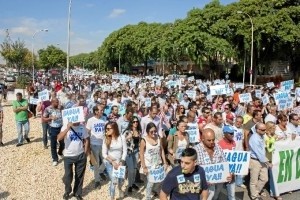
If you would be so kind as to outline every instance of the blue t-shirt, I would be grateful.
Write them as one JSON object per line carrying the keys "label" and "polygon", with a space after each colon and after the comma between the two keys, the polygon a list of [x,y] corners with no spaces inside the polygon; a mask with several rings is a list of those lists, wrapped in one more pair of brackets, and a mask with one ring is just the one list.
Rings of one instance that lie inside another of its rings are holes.
{"label": "blue t-shirt", "polygon": [[200,200],[200,196],[203,190],[207,190],[208,189],[207,180],[206,182],[205,172],[203,168],[197,165],[195,168],[194,172],[190,174],[184,174],[183,175],[181,166],[177,166],[170,171],[167,175],[162,184],[162,191],[167,194],[170,195],[170,200]]}

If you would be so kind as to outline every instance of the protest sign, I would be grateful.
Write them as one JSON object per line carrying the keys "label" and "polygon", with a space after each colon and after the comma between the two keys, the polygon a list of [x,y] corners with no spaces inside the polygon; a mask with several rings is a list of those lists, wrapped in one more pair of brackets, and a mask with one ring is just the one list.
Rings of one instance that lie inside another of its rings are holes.
{"label": "protest sign", "polygon": [[287,109],[287,99],[280,99],[278,102],[278,111],[282,111],[286,109]]}
{"label": "protest sign", "polygon": [[151,98],[145,98],[145,107],[149,108],[150,106],[151,108]]}
{"label": "protest sign", "polygon": [[164,166],[160,166],[160,167],[153,169],[149,169],[148,180],[151,183],[159,183],[163,181],[165,177],[165,175]]}
{"label": "protest sign", "polygon": [[196,97],[196,91],[192,90],[186,90],[186,92],[185,92],[189,98],[193,99],[193,101]]}
{"label": "protest sign", "polygon": [[236,175],[247,175],[248,173],[249,166],[250,160],[250,152],[244,151],[237,151],[227,150],[223,150],[224,153],[226,158],[229,163],[229,169],[230,173],[234,173]]}
{"label": "protest sign", "polygon": [[38,92],[38,97],[40,101],[48,101],[49,99],[49,91],[48,90],[44,90],[40,92]]}
{"label": "protest sign", "polygon": [[199,84],[199,88],[201,92],[207,92],[207,86],[204,84]]}
{"label": "protest sign", "polygon": [[288,92],[292,89],[294,88],[294,80],[289,80],[281,82],[280,86],[280,90],[283,91],[288,91]]}
{"label": "protest sign", "polygon": [[269,82],[266,84],[268,88],[272,88],[275,87],[274,82]]}
{"label": "protest sign", "polygon": [[194,76],[190,76],[192,77],[188,77],[188,81],[191,82],[195,80]]}
{"label": "protest sign", "polygon": [[120,167],[116,170],[113,166],[113,170],[112,174],[114,178],[119,178],[123,179],[125,178],[126,170],[126,166],[118,166]]}
{"label": "protest sign", "polygon": [[113,76],[112,74],[112,79],[114,80],[118,80],[119,79],[119,75],[118,74],[114,74]]}
{"label": "protest sign", "polygon": [[300,97],[300,88],[298,86],[295,90],[295,93],[297,97]]}
{"label": "protest sign", "polygon": [[29,99],[29,103],[33,105],[37,105],[39,101],[39,99],[31,97]]}
{"label": "protest sign", "polygon": [[220,95],[227,94],[231,91],[229,91],[230,89],[228,85],[229,84],[224,84],[222,85],[216,85],[210,86],[210,95],[214,96],[215,95]]}
{"label": "protest sign", "polygon": [[258,90],[255,90],[255,96],[260,99],[262,98],[262,92],[259,88]]}
{"label": "protest sign", "polygon": [[300,160],[299,162],[300,154],[300,138],[296,137],[294,141],[290,138],[283,140],[276,141],[274,145],[275,149],[272,155],[272,164],[273,164],[272,168],[273,179],[275,186],[275,194],[279,194],[300,189]]}
{"label": "protest sign", "polygon": [[244,89],[244,84],[242,83],[235,83],[235,89],[241,88],[239,89]]}
{"label": "protest sign", "polygon": [[82,106],[78,107],[74,107],[67,109],[62,110],[62,113],[63,123],[66,124],[69,122],[75,123],[79,122],[83,122],[85,121],[84,117],[83,108]]}
{"label": "protest sign", "polygon": [[174,87],[175,88],[178,84],[179,88],[181,84],[180,81],[178,81],[170,80],[169,82],[168,80],[167,86],[168,84],[168,88],[170,88]]}
{"label": "protest sign", "polygon": [[229,169],[229,163],[227,162],[225,163],[221,163],[206,165],[202,165],[203,169],[204,167],[207,182],[212,183],[220,183],[227,182],[227,178],[229,175],[230,174]]}
{"label": "protest sign", "polygon": [[264,95],[262,98],[262,101],[264,106],[268,104],[269,103],[269,99],[268,95]]}
{"label": "protest sign", "polygon": [[294,102],[293,98],[288,98],[286,102],[286,108],[288,109],[292,109],[293,108]]}
{"label": "protest sign", "polygon": [[250,93],[245,93],[243,94],[239,94],[240,103],[248,103],[252,101],[252,97]]}
{"label": "protest sign", "polygon": [[188,133],[189,137],[189,142],[191,143],[195,143],[199,142],[200,134],[199,127],[198,129],[198,124],[196,123],[188,123],[187,126],[186,132]]}
{"label": "protest sign", "polygon": [[277,105],[278,105],[279,101],[280,100],[289,98],[289,93],[287,92],[278,92],[274,94],[274,98]]}

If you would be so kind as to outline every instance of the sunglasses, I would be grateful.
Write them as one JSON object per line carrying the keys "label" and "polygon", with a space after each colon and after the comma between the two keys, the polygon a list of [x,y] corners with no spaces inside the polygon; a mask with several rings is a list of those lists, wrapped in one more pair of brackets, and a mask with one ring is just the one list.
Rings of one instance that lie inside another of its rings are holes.
{"label": "sunglasses", "polygon": [[226,107],[223,109],[227,110],[230,108]]}
{"label": "sunglasses", "polygon": [[138,123],[138,121],[133,121],[133,123]]}
{"label": "sunglasses", "polygon": [[179,109],[183,109],[185,108],[181,108]]}
{"label": "sunglasses", "polygon": [[212,112],[203,112],[206,114],[210,114]]}
{"label": "sunglasses", "polygon": [[107,126],[106,131],[113,129],[108,127]]}
{"label": "sunglasses", "polygon": [[259,129],[260,131],[265,132],[267,130],[265,129]]}
{"label": "sunglasses", "polygon": [[154,134],[157,132],[156,130],[154,131],[149,131],[149,133]]}

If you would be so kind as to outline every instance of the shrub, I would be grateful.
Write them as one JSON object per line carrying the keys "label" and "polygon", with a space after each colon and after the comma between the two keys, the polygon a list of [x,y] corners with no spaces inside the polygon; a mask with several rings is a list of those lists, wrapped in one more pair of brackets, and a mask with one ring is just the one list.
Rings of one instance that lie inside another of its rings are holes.
{"label": "shrub", "polygon": [[30,77],[22,75],[21,75],[17,77],[16,84],[16,88],[21,89],[25,89],[28,84],[30,81],[31,80]]}

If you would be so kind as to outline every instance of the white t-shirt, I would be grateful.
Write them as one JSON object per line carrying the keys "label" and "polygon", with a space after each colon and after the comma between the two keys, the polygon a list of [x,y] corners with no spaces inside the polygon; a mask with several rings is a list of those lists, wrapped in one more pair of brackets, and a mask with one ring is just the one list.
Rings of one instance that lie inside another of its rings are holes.
{"label": "white t-shirt", "polygon": [[286,126],[286,130],[284,131],[280,129],[278,125],[276,125],[275,133],[278,137],[279,136],[280,139],[286,139],[287,137],[291,137],[293,133],[291,129],[290,130],[289,126]]}
{"label": "white t-shirt", "polygon": [[127,145],[126,140],[124,136],[119,136],[116,140],[112,139],[111,144],[109,150],[105,142],[105,138],[104,137],[102,148],[102,155],[105,160],[108,156],[117,162],[121,161],[119,160],[123,160],[125,161],[127,154]]}
{"label": "white t-shirt", "polygon": [[182,140],[178,140],[178,144],[175,154],[176,159],[181,159],[182,152],[186,149],[188,143],[187,142],[185,138]]}
{"label": "white t-shirt", "polygon": [[236,126],[232,126],[234,127],[234,140],[236,144],[235,150],[239,151],[243,151],[244,150],[243,147],[244,134],[244,130],[241,128],[237,128]]}
{"label": "white t-shirt", "polygon": [[105,126],[107,122],[104,118],[105,117],[100,117],[102,118],[98,119],[95,117],[90,117],[87,122],[86,127],[90,132],[90,143],[93,145],[102,145],[103,141],[103,139],[105,132]]}
{"label": "white t-shirt", "polygon": [[[89,136],[85,127],[83,127],[85,126],[80,124],[80,125],[72,127],[75,132],[77,133],[80,138],[78,138],[76,134],[70,129],[66,135],[64,139],[65,147],[64,152],[64,156],[67,157],[77,156],[84,152],[83,144],[82,140],[88,138]],[[61,130],[64,131],[67,127],[68,126],[64,125]]]}
{"label": "white t-shirt", "polygon": [[298,135],[296,136],[300,136],[300,126],[298,126],[300,125],[296,126],[291,123],[289,123],[287,124],[288,128],[291,128],[289,129],[293,132],[291,133]]}
{"label": "white t-shirt", "polygon": [[276,125],[277,118],[273,115],[272,114],[268,114],[265,118],[264,121],[265,123],[270,121],[271,122],[275,123]]}

